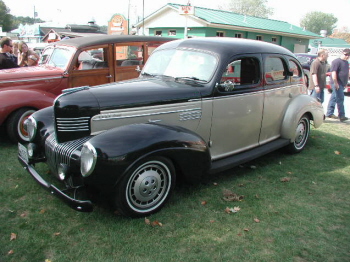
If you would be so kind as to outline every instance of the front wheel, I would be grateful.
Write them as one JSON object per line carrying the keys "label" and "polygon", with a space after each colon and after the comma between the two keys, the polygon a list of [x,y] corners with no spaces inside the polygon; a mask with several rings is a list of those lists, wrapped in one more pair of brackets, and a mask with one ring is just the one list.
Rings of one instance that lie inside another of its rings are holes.
{"label": "front wheel", "polygon": [[22,108],[18,110],[11,114],[7,122],[7,133],[11,141],[16,143],[17,142],[28,142],[29,140],[28,134],[24,126],[24,124],[25,120],[29,118],[29,116],[35,112],[37,110],[35,110],[31,108]]}
{"label": "front wheel", "polygon": [[297,125],[297,127],[295,131],[295,138],[293,143],[289,144],[286,148],[288,152],[293,153],[297,153],[301,152],[304,148],[308,140],[310,132],[310,121],[308,116],[307,115],[303,115],[299,121]]}
{"label": "front wheel", "polygon": [[169,198],[175,185],[175,170],[173,164],[169,159],[162,157],[149,157],[137,163],[131,170],[127,172],[118,185],[116,189],[117,194],[114,200],[115,206],[120,213],[126,216],[133,217],[142,217],[159,211]]}

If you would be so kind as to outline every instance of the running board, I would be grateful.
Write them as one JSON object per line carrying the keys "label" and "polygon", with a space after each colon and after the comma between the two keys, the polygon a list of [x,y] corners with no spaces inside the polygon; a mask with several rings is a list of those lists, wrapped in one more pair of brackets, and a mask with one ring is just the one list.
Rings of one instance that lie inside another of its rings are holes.
{"label": "running board", "polygon": [[282,138],[278,139],[258,147],[232,156],[217,160],[212,162],[211,169],[209,170],[209,174],[212,174],[224,171],[232,168],[243,163],[248,162],[254,159],[267,154],[290,144],[290,140]]}

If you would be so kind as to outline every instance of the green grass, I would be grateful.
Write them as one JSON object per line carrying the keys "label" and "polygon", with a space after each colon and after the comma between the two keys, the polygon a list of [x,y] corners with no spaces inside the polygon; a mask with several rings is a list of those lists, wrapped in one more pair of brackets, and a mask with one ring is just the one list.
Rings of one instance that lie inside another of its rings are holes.
{"label": "green grass", "polygon": [[[194,186],[179,184],[172,198],[160,212],[147,218],[152,222],[159,221],[163,226],[147,225],[143,219],[130,219],[118,216],[106,207],[98,206],[93,213],[80,213],[72,210],[39,186],[21,167],[16,158],[17,146],[9,143],[2,134],[0,141],[0,196],[1,202],[0,225],[0,261],[50,261],[54,262],[67,261],[87,262],[132,261],[271,261],[328,261],[350,261],[350,214],[349,210],[350,190],[350,124],[327,120],[318,130],[313,129],[308,145],[301,154],[292,155],[276,152],[207,179]],[[222,199],[225,190],[244,196],[243,200],[238,202],[227,202]],[[225,208],[241,207],[239,212],[227,214]],[[16,233],[16,239],[10,241],[11,233]],[[40,166],[41,172],[46,172],[46,166]]]}

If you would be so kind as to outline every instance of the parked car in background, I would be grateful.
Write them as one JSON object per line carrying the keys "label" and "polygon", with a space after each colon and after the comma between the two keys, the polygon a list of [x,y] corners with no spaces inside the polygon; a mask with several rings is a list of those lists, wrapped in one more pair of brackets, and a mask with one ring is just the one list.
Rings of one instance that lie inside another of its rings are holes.
{"label": "parked car in background", "polygon": [[295,55],[301,64],[304,71],[305,76],[306,78],[306,82],[307,86],[309,86],[310,80],[310,68],[311,64],[317,57],[318,56],[314,54],[302,53],[295,53]]}
{"label": "parked car in background", "polygon": [[23,125],[24,121],[35,111],[52,105],[55,98],[62,93],[64,89],[82,86],[90,86],[114,82],[138,77],[139,73],[136,69],[142,68],[152,51],[161,44],[175,39],[171,38],[140,36],[119,36],[107,35],[105,36],[99,36],[83,37],[62,41],[56,42],[47,46],[41,55],[39,66],[4,70],[0,70],[0,126],[6,126],[8,135],[12,141],[28,141],[28,135]]}
{"label": "parked car in background", "polygon": [[[19,145],[19,161],[38,183],[77,211],[92,211],[93,205],[86,193],[100,192],[105,194],[119,213],[131,217],[143,217],[158,211],[169,198],[177,180],[181,178],[197,183],[205,173],[214,174],[283,147],[291,153],[302,152],[308,140],[311,122],[317,128],[323,123],[323,107],[317,100],[307,94],[302,67],[293,54],[285,48],[264,42],[244,39],[224,38],[194,38],[169,42],[158,47],[147,62],[138,79],[130,80],[91,87],[81,87],[68,90],[56,99],[54,105],[34,113],[26,122],[30,143]],[[51,170],[50,174],[39,174],[33,164],[45,161]],[[47,175],[55,176],[66,189],[62,190],[48,182]]]}

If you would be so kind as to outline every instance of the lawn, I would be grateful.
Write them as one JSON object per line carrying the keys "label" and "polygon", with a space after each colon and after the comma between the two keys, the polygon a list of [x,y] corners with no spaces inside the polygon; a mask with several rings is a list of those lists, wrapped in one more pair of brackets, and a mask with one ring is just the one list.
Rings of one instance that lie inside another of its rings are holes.
{"label": "lawn", "polygon": [[[80,213],[71,209],[39,186],[21,167],[17,160],[17,147],[7,142],[6,137],[1,133],[0,144],[1,183],[0,187],[1,207],[0,261],[58,262],[73,261],[78,262],[141,261],[145,262],[166,261],[300,261],[339,262],[350,261],[350,122],[327,121],[318,129],[313,129],[308,145],[302,153],[295,155],[289,155],[279,151],[206,179],[194,186],[183,184],[178,185],[172,198],[160,212],[147,218],[131,219],[119,216],[105,205],[96,206],[93,213]],[[40,172],[46,172],[46,167],[41,165]]]}

